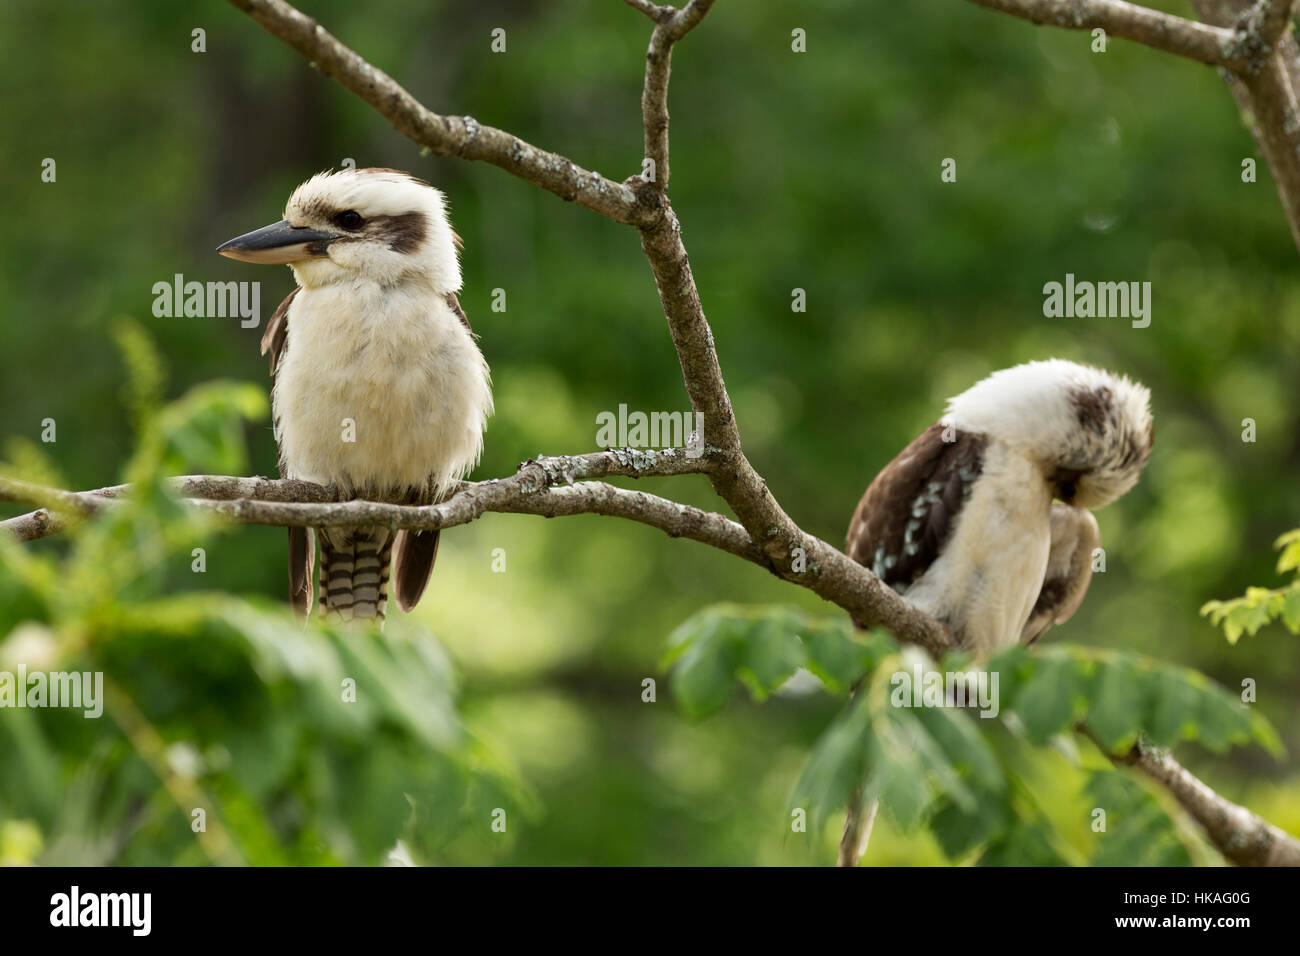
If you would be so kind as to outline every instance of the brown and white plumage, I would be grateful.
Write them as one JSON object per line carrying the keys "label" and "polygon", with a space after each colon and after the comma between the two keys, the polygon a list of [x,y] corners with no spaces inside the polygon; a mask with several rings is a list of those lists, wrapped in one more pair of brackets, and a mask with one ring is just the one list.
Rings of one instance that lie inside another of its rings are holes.
{"label": "brown and white plumage", "polygon": [[1092,580],[1095,551],[1101,547],[1101,537],[1095,517],[1089,511],[1053,501],[1050,517],[1051,544],[1043,581],[1029,618],[1021,632],[1021,643],[1033,643],[1052,626],[1065,623],[1074,613],[1082,602]]}
{"label": "brown and white plumage", "polygon": [[[344,496],[407,504],[428,504],[442,499],[477,461],[492,402],[488,369],[455,294],[461,284],[456,237],[447,220],[442,194],[421,180],[393,169],[364,169],[317,175],[294,191],[282,221],[226,243],[217,251],[246,261],[290,264],[298,283],[271,318],[261,342],[274,376],[273,402],[281,475],[336,486]],[[322,608],[345,618],[384,618],[391,564],[399,606],[410,611],[422,594],[437,553],[438,533],[367,528],[290,529],[290,601],[301,612],[309,610],[315,541],[321,548],[319,591]]]}
{"label": "brown and white plumage", "polygon": [[915,439],[876,477],[861,500],[850,525],[846,552],[948,627],[962,646],[986,652],[1034,639],[1049,627],[1070,617],[1091,581],[1092,553],[1101,541],[1089,509],[1111,502],[1136,484],[1152,446],[1149,394],[1142,386],[1104,371],[1054,359],[998,371],[950,401],[947,413]]}

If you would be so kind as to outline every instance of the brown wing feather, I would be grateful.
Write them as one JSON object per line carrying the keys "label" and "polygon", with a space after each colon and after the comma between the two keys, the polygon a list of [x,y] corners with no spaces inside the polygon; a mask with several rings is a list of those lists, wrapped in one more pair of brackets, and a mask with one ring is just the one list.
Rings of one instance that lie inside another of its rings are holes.
{"label": "brown wing feather", "polygon": [[300,287],[295,286],[273,313],[268,323],[261,341],[261,355],[270,355],[270,371],[273,377],[287,344],[288,330],[288,314],[290,305],[297,294],[301,291]]}
{"label": "brown wing feather", "polygon": [[1054,501],[1051,513],[1051,545],[1044,580],[1032,612],[1021,633],[1021,643],[1032,643],[1052,626],[1066,622],[1075,612],[1086,595],[1092,576],[1093,551],[1101,545],[1099,530],[1095,519],[1089,511]]}
{"label": "brown wing feather", "polygon": [[980,434],[964,432],[935,423],[908,445],[873,481],[861,499],[850,526],[846,550],[850,557],[873,570],[883,580],[902,593],[936,561],[982,468],[986,438]]}
{"label": "brown wing feather", "polygon": [[305,619],[309,614],[312,604],[312,595],[314,588],[313,576],[315,552],[315,536],[313,531],[307,528],[289,527],[289,549],[288,556],[290,604],[296,614]]}
{"label": "brown wing feather", "polygon": [[426,587],[436,559],[440,535],[439,531],[403,531],[398,532],[394,548],[394,572],[395,594],[399,607],[405,612],[409,612],[416,606]]}
{"label": "brown wing feather", "polygon": [[467,330],[472,333],[472,329],[465,313],[463,310],[455,293],[449,292],[445,294],[445,301],[454,314],[456,315]]}
{"label": "brown wing feather", "polygon": [[[304,617],[311,611],[315,554],[315,534],[308,528],[289,528],[289,597],[291,606],[295,612]],[[271,316],[261,341],[261,354],[269,356],[270,373],[274,376],[288,346],[289,321],[288,316],[291,303],[300,290],[296,285]],[[282,452],[279,458],[280,477],[286,477],[286,468]],[[278,442],[279,435],[279,415],[273,417]]]}

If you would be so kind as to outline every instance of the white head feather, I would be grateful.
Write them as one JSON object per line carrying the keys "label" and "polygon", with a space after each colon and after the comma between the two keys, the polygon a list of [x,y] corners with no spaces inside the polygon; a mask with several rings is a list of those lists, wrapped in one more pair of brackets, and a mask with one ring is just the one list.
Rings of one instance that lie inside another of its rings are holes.
{"label": "white head feather", "polygon": [[[304,259],[291,264],[300,285],[307,289],[362,277],[387,286],[410,281],[427,283],[437,293],[455,292],[461,288],[461,276],[457,253],[458,239],[449,224],[444,194],[423,181],[400,171],[385,169],[358,169],[320,173],[299,186],[289,198],[283,217],[293,226],[345,234],[343,238],[328,243],[326,256]],[[345,229],[338,217],[353,211],[363,220],[359,229]]]}
{"label": "white head feather", "polygon": [[1103,370],[1058,359],[1027,363],[998,371],[951,399],[941,422],[965,432],[980,433],[1007,444],[1039,465],[1045,476],[1060,492],[1057,496],[1078,507],[1095,508],[1117,499],[1136,483],[1148,459],[1153,429],[1147,387]]}

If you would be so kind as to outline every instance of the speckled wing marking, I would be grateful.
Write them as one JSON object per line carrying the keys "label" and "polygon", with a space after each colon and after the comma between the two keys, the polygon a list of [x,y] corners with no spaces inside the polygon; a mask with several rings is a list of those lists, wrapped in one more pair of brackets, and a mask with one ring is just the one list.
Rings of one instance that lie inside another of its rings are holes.
{"label": "speckled wing marking", "polygon": [[[310,528],[288,528],[289,542],[289,593],[290,603],[295,612],[305,617],[310,611],[312,600],[312,583],[315,558],[315,537]],[[270,373],[274,376],[288,346],[289,325],[288,320],[289,306],[300,290],[296,285],[271,316],[261,342],[261,355],[269,355]],[[281,449],[278,460],[280,476],[287,477],[287,467]],[[278,444],[280,424],[278,414],[272,414]]]}
{"label": "speckled wing marking", "polygon": [[846,550],[850,557],[871,569],[901,594],[923,574],[938,557],[981,470],[987,438],[981,434],[964,432],[935,423],[908,445],[873,481],[862,497],[849,528]]}

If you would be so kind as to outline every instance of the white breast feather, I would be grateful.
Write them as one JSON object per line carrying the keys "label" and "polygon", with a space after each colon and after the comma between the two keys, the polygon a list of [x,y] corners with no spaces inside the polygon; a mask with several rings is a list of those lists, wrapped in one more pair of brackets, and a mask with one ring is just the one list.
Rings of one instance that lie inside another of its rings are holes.
{"label": "white breast feather", "polygon": [[906,592],[907,600],[944,622],[961,625],[963,645],[984,653],[1016,645],[1042,586],[1050,547],[1050,493],[1037,466],[1003,442],[991,441],[985,451],[983,469],[939,557]]}
{"label": "white breast feather", "polygon": [[[404,489],[432,483],[439,497],[475,465],[481,452],[483,427],[493,408],[488,367],[472,336],[439,294],[421,282],[410,288],[342,283],[302,290],[289,307],[289,346],[276,378],[273,397],[280,427],[279,440],[290,477],[350,488]],[[355,441],[345,441],[347,420],[355,422]]]}

